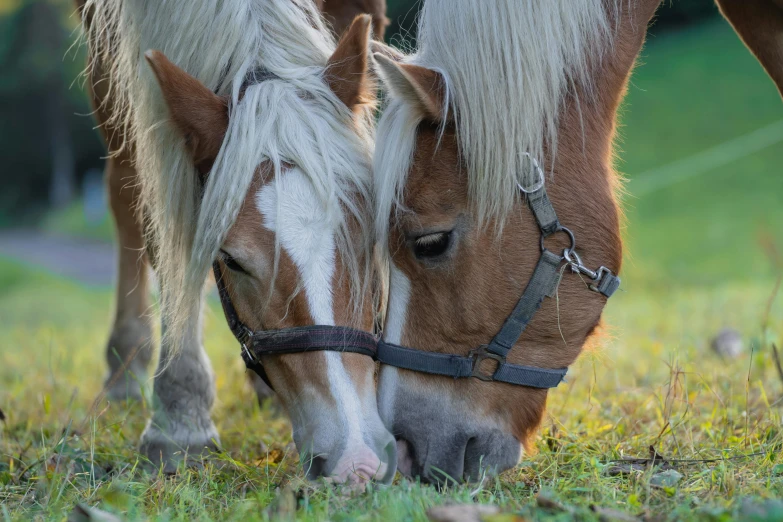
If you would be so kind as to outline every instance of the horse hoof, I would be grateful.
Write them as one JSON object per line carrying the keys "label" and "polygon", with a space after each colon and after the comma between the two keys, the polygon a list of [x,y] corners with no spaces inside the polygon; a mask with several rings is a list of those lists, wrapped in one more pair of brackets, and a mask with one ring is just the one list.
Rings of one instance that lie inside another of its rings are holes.
{"label": "horse hoof", "polygon": [[143,432],[139,451],[149,460],[150,467],[171,475],[175,474],[183,467],[201,467],[210,454],[219,452],[219,441],[217,433],[213,426],[211,430],[187,433],[178,440],[155,428],[148,428]]}
{"label": "horse hoof", "polygon": [[121,374],[117,374],[109,375],[105,381],[104,388],[106,396],[110,401],[117,402],[131,401],[132,402],[141,402],[144,396],[144,384],[148,379],[145,371],[138,372],[128,371]]}

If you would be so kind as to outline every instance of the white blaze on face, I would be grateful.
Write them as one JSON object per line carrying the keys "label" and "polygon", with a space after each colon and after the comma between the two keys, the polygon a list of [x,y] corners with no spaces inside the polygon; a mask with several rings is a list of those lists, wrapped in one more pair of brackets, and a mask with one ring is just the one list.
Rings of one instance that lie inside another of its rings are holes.
{"label": "white blaze on face", "polygon": [[294,168],[280,174],[274,181],[265,185],[259,192],[256,200],[257,206],[264,219],[264,226],[275,234],[281,246],[291,258],[299,271],[302,280],[307,301],[315,324],[334,325],[334,314],[332,300],[332,286],[335,267],[335,231],[336,225],[331,222],[323,203],[318,197],[311,183],[300,169]]}
{"label": "white blaze on face", "polygon": [[[407,316],[407,311],[409,304],[411,288],[410,280],[392,263],[390,273],[389,297],[384,334],[384,341],[393,344],[401,344],[402,336]],[[398,372],[396,368],[389,366],[382,366],[379,380],[378,407],[382,419],[389,429],[392,425],[394,414],[394,400],[398,383]]]}
{"label": "white blaze on face", "polygon": [[[336,264],[335,234],[337,227],[306,175],[299,168],[292,168],[282,173],[260,190],[256,199],[257,207],[264,219],[264,226],[275,234],[281,246],[296,265],[301,278],[312,318],[315,325],[334,325],[333,294],[333,283]],[[367,450],[362,435],[362,411],[359,395],[342,362],[341,354],[334,352],[323,352],[326,358],[330,389],[347,432],[340,434],[339,439],[346,440],[346,454]],[[341,475],[349,473],[353,458],[344,464],[341,457],[332,475]],[[324,411],[324,415],[334,415],[329,411]]]}

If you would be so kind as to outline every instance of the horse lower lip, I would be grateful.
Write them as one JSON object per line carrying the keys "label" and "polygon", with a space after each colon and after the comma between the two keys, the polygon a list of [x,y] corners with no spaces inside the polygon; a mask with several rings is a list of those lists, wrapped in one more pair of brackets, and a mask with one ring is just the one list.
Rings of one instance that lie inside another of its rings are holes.
{"label": "horse lower lip", "polygon": [[403,475],[407,477],[412,477],[413,463],[410,445],[408,442],[402,439],[396,439],[397,457],[397,470]]}
{"label": "horse lower lip", "polygon": [[376,467],[363,464],[352,467],[338,474],[330,477],[337,482],[348,485],[356,484],[357,485],[365,484],[373,480],[375,480],[386,475],[387,465],[383,463]]}

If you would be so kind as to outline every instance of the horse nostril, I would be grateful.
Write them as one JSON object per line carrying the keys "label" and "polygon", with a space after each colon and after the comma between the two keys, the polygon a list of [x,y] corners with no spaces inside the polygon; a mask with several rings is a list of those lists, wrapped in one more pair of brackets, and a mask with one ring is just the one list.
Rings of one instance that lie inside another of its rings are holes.
{"label": "horse nostril", "polygon": [[479,475],[483,473],[484,469],[482,466],[484,460],[484,456],[479,447],[479,442],[477,437],[471,437],[467,443],[464,456],[465,462],[465,466],[464,479],[468,482],[474,482],[479,480]]}
{"label": "horse nostril", "polygon": [[306,475],[309,480],[315,480],[326,475],[327,458],[316,456],[304,461],[304,466],[306,470]]}
{"label": "horse nostril", "polygon": [[464,479],[469,482],[477,482],[487,475],[495,475],[513,467],[517,464],[521,455],[521,446],[519,442],[513,435],[497,431],[491,431],[475,437],[471,437],[466,446],[464,457]]}
{"label": "horse nostril", "polygon": [[468,437],[463,434],[457,433],[448,440],[443,442],[437,447],[429,445],[423,468],[422,482],[435,485],[439,490],[456,485],[463,481],[465,459]]}

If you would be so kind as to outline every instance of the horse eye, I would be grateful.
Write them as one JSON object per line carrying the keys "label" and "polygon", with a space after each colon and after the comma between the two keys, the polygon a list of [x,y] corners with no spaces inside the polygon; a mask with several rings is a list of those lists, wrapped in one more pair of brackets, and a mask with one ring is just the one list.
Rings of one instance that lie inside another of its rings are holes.
{"label": "horse eye", "polygon": [[415,256],[420,259],[428,259],[437,258],[447,252],[451,243],[452,232],[439,232],[420,236],[414,240],[413,249]]}
{"label": "horse eye", "polygon": [[231,256],[226,252],[221,250],[221,261],[225,264],[227,268],[233,271],[245,274],[247,274],[247,271]]}

